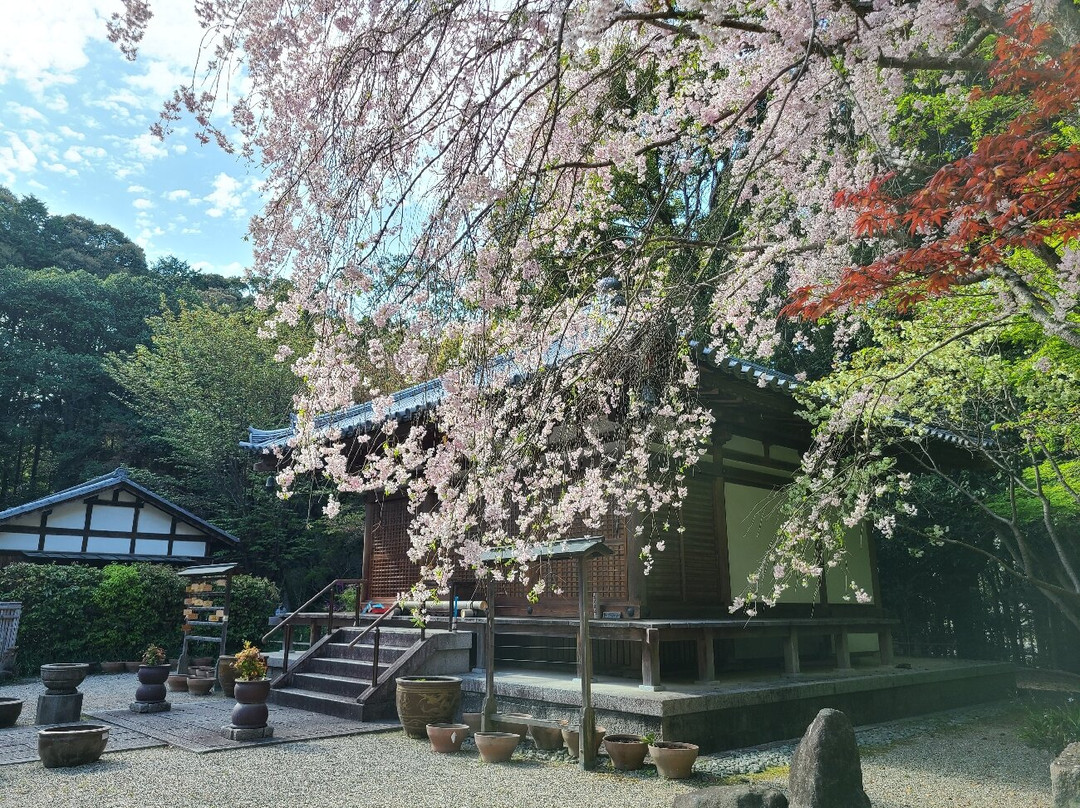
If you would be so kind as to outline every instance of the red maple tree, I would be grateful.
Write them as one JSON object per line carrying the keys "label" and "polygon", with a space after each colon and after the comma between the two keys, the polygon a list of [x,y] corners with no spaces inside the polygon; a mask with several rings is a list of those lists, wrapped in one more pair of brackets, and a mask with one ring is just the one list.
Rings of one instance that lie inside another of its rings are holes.
{"label": "red maple tree", "polygon": [[784,314],[815,320],[842,306],[863,304],[890,294],[901,310],[924,298],[947,293],[951,288],[996,276],[1004,281],[1014,296],[1038,320],[1071,343],[1078,344],[1076,333],[1041,295],[1036,284],[1008,264],[1016,250],[1032,251],[1054,270],[1061,264],[1058,249],[1080,236],[1080,141],[1068,126],[1080,107],[1080,45],[1063,46],[1052,26],[1033,22],[1031,6],[1025,6],[1009,19],[1009,35],[998,36],[987,68],[988,86],[971,89],[970,98],[1009,97],[1021,110],[999,131],[977,140],[970,154],[941,167],[921,188],[903,195],[891,194],[895,172],[878,176],[862,190],[838,192],[833,204],[858,210],[854,233],[888,250],[868,265],[847,267],[832,287],[808,286],[796,291]]}

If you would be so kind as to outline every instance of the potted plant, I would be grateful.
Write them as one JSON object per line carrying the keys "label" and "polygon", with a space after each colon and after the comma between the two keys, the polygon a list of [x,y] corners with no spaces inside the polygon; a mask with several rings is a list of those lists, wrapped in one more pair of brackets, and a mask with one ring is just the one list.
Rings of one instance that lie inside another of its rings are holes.
{"label": "potted plant", "polygon": [[268,665],[258,648],[245,641],[243,650],[237,654],[232,666],[236,676],[234,693],[237,703],[234,707],[230,716],[232,725],[237,728],[254,729],[265,727],[267,723],[268,713],[266,702],[270,688],[270,681],[267,677]]}
{"label": "potted plant", "polygon": [[146,703],[156,703],[164,701],[166,696],[166,689],[165,684],[170,672],[166,653],[161,647],[150,643],[142,654],[141,663],[136,671],[139,684],[135,697],[137,702]]}
{"label": "potted plant", "polygon": [[694,763],[699,751],[699,747],[693,744],[677,742],[653,741],[648,746],[649,755],[659,774],[666,779],[684,779],[691,776]]}
{"label": "potted plant", "polygon": [[604,739],[604,745],[615,769],[622,771],[631,771],[641,768],[648,749],[648,743],[644,737],[638,735],[624,734],[607,735]]}

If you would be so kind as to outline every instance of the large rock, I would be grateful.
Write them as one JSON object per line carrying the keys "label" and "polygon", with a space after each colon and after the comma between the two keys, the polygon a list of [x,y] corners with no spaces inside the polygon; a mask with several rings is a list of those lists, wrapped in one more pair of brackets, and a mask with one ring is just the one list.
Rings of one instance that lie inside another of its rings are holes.
{"label": "large rock", "polygon": [[1080,808],[1080,743],[1072,743],[1051,763],[1050,770],[1052,787],[1053,803],[1054,808]]}
{"label": "large rock", "polygon": [[673,808],[788,808],[788,798],[781,792],[774,789],[742,784],[738,785],[709,787],[695,792],[681,794],[676,796],[673,803]]}
{"label": "large rock", "polygon": [[831,709],[822,709],[805,732],[791,760],[788,795],[791,808],[869,808],[870,801],[863,789],[860,757],[852,725],[844,713]]}

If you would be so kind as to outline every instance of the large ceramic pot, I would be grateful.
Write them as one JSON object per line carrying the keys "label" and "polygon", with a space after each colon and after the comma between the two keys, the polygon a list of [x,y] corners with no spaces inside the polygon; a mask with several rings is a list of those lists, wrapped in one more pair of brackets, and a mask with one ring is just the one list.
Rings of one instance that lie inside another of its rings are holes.
{"label": "large ceramic pot", "polygon": [[236,679],[236,673],[232,665],[236,659],[235,655],[223,655],[218,658],[217,673],[217,678],[221,685],[224,695],[230,698],[234,698],[234,687]]}
{"label": "large ceramic pot", "polygon": [[23,700],[9,697],[0,698],[0,728],[5,728],[14,726],[22,710],[23,704]]}
{"label": "large ceramic pot", "polygon": [[96,761],[105,749],[110,731],[107,726],[78,724],[46,728],[38,732],[38,753],[44,767],[51,768],[77,766]]}
{"label": "large ceramic pot", "polygon": [[174,692],[188,692],[188,677],[186,674],[174,673],[170,673],[166,681],[167,690]]}
{"label": "large ceramic pot", "polygon": [[76,693],[78,685],[84,680],[89,671],[89,663],[52,663],[41,666],[40,673],[41,679],[47,689],[47,695],[69,694]]}
{"label": "large ceramic pot", "polygon": [[235,682],[234,693],[237,703],[233,708],[230,716],[231,724],[235,727],[250,729],[261,728],[267,726],[268,710],[266,702],[270,689],[270,679],[265,679],[250,681],[239,680]]}
{"label": "large ceramic pot", "polygon": [[186,678],[185,689],[190,693],[194,695],[208,695],[212,689],[214,684],[214,680],[206,677],[200,677],[190,676]]}
{"label": "large ceramic pot", "polygon": [[461,678],[449,676],[427,676],[425,677],[399,677],[396,681],[396,704],[398,716],[407,736],[416,739],[426,739],[426,724],[445,723],[452,722],[460,707],[461,699]]}
{"label": "large ceramic pot", "polygon": [[604,745],[615,769],[622,771],[629,771],[636,770],[641,768],[649,746],[640,735],[609,735],[604,738]]}
{"label": "large ceramic pot", "polygon": [[431,744],[432,750],[437,753],[452,753],[460,751],[462,743],[469,734],[468,724],[444,723],[426,725],[426,732]]}
{"label": "large ceramic pot", "polygon": [[169,665],[165,663],[160,665],[141,665],[137,672],[137,677],[140,684],[136,692],[136,701],[146,703],[155,703],[164,701],[166,697],[166,690],[165,683],[169,676],[170,670]]}
{"label": "large ceramic pot", "polygon": [[520,741],[520,737],[517,733],[509,732],[478,732],[473,736],[482,759],[487,763],[498,763],[510,761],[514,750]]}
{"label": "large ceramic pot", "polygon": [[697,745],[686,743],[657,741],[648,746],[649,755],[656,767],[659,774],[666,779],[684,779],[691,776],[694,763],[700,749]]}

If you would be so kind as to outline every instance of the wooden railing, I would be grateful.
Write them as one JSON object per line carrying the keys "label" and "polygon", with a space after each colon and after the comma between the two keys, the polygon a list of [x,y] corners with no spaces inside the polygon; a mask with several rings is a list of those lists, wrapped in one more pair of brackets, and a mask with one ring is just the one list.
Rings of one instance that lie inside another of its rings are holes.
{"label": "wooden railing", "polygon": [[[360,624],[360,611],[365,585],[365,579],[335,579],[317,593],[304,604],[275,626],[262,637],[261,643],[265,646],[266,641],[276,632],[280,630],[283,632],[283,671],[288,674],[288,665],[292,642],[294,623],[299,622],[305,609],[329,593],[327,604],[327,636],[332,632],[335,609],[335,594],[338,586],[349,586],[354,585],[358,587],[354,606],[353,627]],[[312,636],[310,644],[314,644],[314,636]],[[314,635],[314,627],[311,628]]]}
{"label": "wooden railing", "polygon": [[[379,658],[381,623],[393,615],[400,611],[400,602],[396,602],[388,608],[354,637],[346,648],[351,649],[357,644],[368,634],[374,631],[373,640],[373,654],[371,666],[371,687],[377,686],[379,679]],[[421,625],[421,639],[424,640],[425,628]]]}

